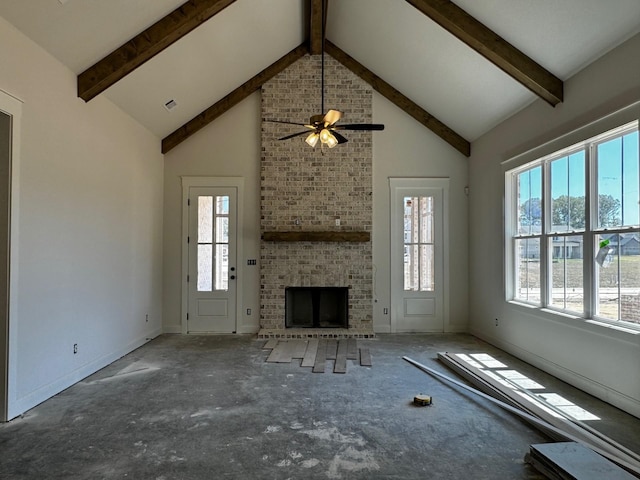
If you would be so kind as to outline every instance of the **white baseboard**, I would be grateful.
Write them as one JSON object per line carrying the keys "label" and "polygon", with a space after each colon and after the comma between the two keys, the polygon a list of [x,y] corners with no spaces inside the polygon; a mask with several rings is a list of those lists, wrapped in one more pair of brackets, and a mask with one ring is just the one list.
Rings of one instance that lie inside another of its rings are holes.
{"label": "white baseboard", "polygon": [[260,330],[258,326],[250,325],[252,326],[246,326],[238,328],[237,333],[238,334],[257,334]]}
{"label": "white baseboard", "polygon": [[8,419],[11,420],[23,414],[27,411],[69,387],[89,376],[113,362],[148,342],[162,333],[161,329],[156,329],[136,339],[125,346],[92,361],[54,381],[33,391],[22,397],[10,401],[8,408]]}
{"label": "white baseboard", "polygon": [[478,338],[487,342],[544,371],[563,381],[598,398],[636,417],[640,418],[640,400],[629,396],[562,366],[511,343],[476,330],[472,329],[470,333]]}
{"label": "white baseboard", "polygon": [[162,328],[163,333],[170,334],[180,334],[182,333],[182,329],[180,325],[171,325],[167,326],[163,326],[163,330]]}
{"label": "white baseboard", "polygon": [[446,328],[445,333],[469,333],[467,326],[457,325],[450,325]]}

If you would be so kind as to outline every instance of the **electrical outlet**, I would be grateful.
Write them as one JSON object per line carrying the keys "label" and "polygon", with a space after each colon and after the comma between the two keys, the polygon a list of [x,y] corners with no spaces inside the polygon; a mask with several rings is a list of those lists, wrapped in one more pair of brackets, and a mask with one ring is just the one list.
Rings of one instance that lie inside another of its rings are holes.
{"label": "electrical outlet", "polygon": [[335,224],[336,226],[340,226],[341,222],[339,218],[337,219],[335,219]]}
{"label": "electrical outlet", "polygon": [[78,352],[78,344],[74,344],[73,347],[73,354],[77,354]]}
{"label": "electrical outlet", "polygon": [[246,311],[248,316],[252,315],[251,314],[251,309],[249,308],[248,307]]}
{"label": "electrical outlet", "polygon": [[149,318],[149,316],[147,313],[145,316],[145,322],[148,322]]}
{"label": "electrical outlet", "polygon": [[495,325],[496,327],[499,326],[499,322],[498,318],[495,318]]}

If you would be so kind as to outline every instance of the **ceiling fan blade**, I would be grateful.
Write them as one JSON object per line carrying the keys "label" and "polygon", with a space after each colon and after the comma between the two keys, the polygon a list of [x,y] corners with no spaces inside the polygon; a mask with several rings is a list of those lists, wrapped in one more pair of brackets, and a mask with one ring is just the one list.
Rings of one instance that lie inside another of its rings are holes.
{"label": "ceiling fan blade", "polygon": [[277,139],[280,140],[285,140],[296,137],[302,135],[308,134],[311,132],[307,131],[301,131],[303,132],[298,132],[290,135],[279,138]]}
{"label": "ceiling fan blade", "polygon": [[379,131],[384,130],[384,124],[345,124],[343,125],[339,125],[332,127],[332,129],[339,130],[351,130],[372,131]]}
{"label": "ceiling fan blade", "polygon": [[338,140],[338,144],[342,144],[348,142],[348,141],[345,137],[338,133],[332,130],[332,132],[331,132],[336,139]]}
{"label": "ceiling fan blade", "polygon": [[334,124],[338,121],[339,121],[342,116],[342,112],[335,110],[329,110],[325,116],[324,115],[323,121],[326,127],[330,126]]}

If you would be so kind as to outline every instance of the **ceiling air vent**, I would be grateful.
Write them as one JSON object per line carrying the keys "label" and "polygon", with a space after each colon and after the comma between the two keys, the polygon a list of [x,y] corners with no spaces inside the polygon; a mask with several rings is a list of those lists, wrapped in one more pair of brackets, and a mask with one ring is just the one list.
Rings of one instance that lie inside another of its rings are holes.
{"label": "ceiling air vent", "polygon": [[164,108],[168,111],[170,112],[176,108],[177,108],[178,104],[173,98],[165,103],[164,104]]}

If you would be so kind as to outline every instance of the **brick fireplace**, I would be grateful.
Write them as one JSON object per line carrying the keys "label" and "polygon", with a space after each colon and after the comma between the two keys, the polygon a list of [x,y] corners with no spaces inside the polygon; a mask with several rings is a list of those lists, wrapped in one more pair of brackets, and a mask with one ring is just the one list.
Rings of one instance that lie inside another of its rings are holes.
{"label": "brick fireplace", "polygon": [[[261,277],[260,308],[261,336],[373,336],[372,319],[372,249],[370,237],[372,220],[372,132],[344,131],[347,142],[332,149],[307,146],[303,136],[279,142],[278,137],[304,130],[304,127],[262,121],[261,190],[261,235],[260,271]],[[310,116],[320,113],[321,57],[307,55],[262,86],[262,118],[306,123]],[[346,287],[348,291],[348,329],[286,329],[285,324],[285,292],[288,287]],[[325,111],[331,108],[344,112],[341,123],[370,123],[372,119],[372,88],[328,55],[325,59]]]}

